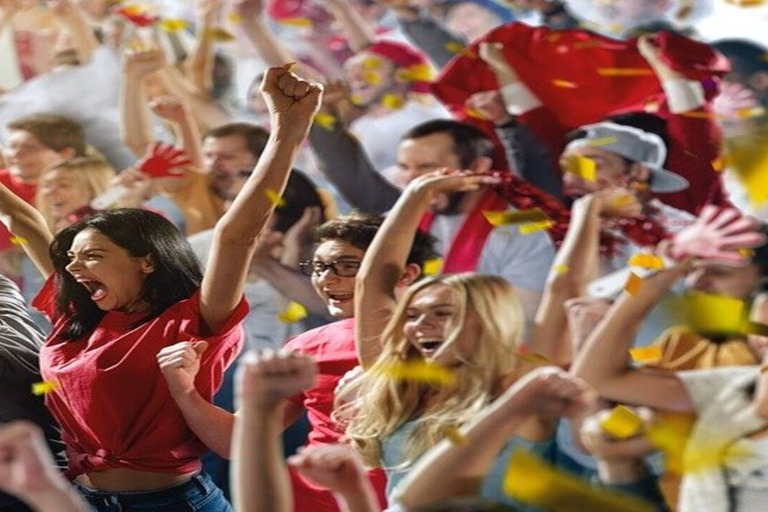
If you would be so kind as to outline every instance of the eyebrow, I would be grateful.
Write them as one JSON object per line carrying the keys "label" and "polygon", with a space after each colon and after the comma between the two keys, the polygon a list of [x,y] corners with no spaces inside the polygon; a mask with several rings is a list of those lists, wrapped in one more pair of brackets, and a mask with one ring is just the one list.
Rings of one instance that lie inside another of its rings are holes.
{"label": "eyebrow", "polygon": [[[90,248],[80,251],[82,253],[87,254],[95,252],[106,252],[106,249],[98,248]],[[71,255],[75,254],[75,251],[67,251],[67,255]]]}
{"label": "eyebrow", "polygon": [[408,310],[416,309],[431,308],[448,307],[452,307],[456,306],[452,303],[439,303],[437,304],[426,304],[428,305],[421,307],[423,308],[417,308],[413,306],[410,306],[406,309]]}

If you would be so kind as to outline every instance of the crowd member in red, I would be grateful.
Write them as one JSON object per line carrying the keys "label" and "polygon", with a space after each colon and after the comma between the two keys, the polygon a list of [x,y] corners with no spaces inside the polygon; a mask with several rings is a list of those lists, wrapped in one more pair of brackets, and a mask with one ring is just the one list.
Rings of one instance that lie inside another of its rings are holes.
{"label": "crowd member in red", "polygon": [[27,240],[23,247],[49,280],[34,304],[52,319],[53,329],[41,352],[41,376],[56,387],[46,397],[46,402],[61,426],[69,457],[69,475],[96,511],[171,511],[192,507],[205,512],[232,510],[222,494],[200,470],[199,458],[205,451],[166,390],[154,357],[162,347],[184,340],[205,338],[210,346],[200,365],[200,374],[196,384],[208,400],[220,384],[223,372],[242,347],[241,322],[249,309],[242,295],[249,264],[259,237],[275,206],[267,192],[282,194],[293,162],[320,102],[321,88],[300,80],[284,67],[267,70],[262,90],[271,109],[273,130],[264,153],[238,197],[218,224],[207,271],[202,276],[193,252],[181,233],[160,215],[137,209],[122,209],[96,215],[64,229],[53,239],[40,214],[6,189],[0,186],[0,210],[7,215],[12,233]]}
{"label": "crowd member in red", "polygon": [[[344,433],[332,418],[336,385],[342,377],[359,364],[354,340],[354,315],[355,276],[365,253],[384,219],[376,216],[354,214],[329,221],[319,227],[314,236],[316,245],[312,260],[301,263],[304,273],[311,275],[314,287],[327,306],[330,314],[340,321],[300,334],[289,341],[284,348],[298,353],[312,355],[319,365],[319,377],[316,385],[295,396],[286,403],[283,427],[290,426],[306,409],[311,427],[309,442],[310,446],[338,443]],[[200,351],[187,343],[168,347],[158,356],[172,393],[192,428],[209,447],[224,456],[229,456],[234,415],[206,403],[192,384],[200,358]],[[313,484],[298,473],[292,472],[295,511],[339,511],[338,506],[332,493]],[[398,288],[403,289],[419,277],[424,263],[435,256],[431,240],[423,235],[417,235],[406,271],[398,283]],[[377,471],[369,473],[383,505],[386,481],[382,472]]]}

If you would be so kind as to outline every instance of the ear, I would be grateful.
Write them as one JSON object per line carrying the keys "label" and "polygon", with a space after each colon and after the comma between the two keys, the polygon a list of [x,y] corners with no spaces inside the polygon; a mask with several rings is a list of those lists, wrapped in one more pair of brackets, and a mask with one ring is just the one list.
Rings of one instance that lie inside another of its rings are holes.
{"label": "ear", "polygon": [[154,264],[151,254],[141,258],[141,271],[146,274],[152,274],[155,270]]}
{"label": "ear", "polygon": [[398,280],[396,284],[397,287],[404,286],[404,287],[408,286],[417,280],[420,276],[422,272],[421,267],[417,264],[411,263],[406,265],[404,271]]}
{"label": "ear", "polygon": [[768,93],[768,71],[758,71],[750,76],[748,80],[749,85],[755,90],[762,94]]}
{"label": "ear", "polygon": [[639,163],[634,163],[630,166],[628,176],[630,184],[635,183],[642,183],[646,184],[649,183],[651,176],[650,170],[645,166]]}
{"label": "ear", "polygon": [[471,162],[469,170],[475,173],[482,173],[487,172],[492,170],[493,166],[493,159],[489,157],[477,157]]}
{"label": "ear", "polygon": [[64,160],[68,160],[74,158],[76,155],[76,151],[74,148],[68,147],[57,152],[62,158]]}

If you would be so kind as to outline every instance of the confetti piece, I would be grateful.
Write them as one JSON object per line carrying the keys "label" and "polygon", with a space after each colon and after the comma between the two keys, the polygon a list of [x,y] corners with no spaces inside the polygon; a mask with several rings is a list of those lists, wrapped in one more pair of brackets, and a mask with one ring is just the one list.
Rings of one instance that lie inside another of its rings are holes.
{"label": "confetti piece", "polygon": [[318,112],[314,118],[314,122],[318,125],[328,130],[333,130],[336,125],[337,121],[336,117],[331,114],[324,112]]}
{"label": "confetti piece", "polygon": [[639,292],[642,286],[642,279],[636,274],[631,271],[629,277],[625,285],[624,290],[631,295],[634,296]]}
{"label": "confetti piece", "polygon": [[265,191],[265,195],[275,207],[282,207],[286,205],[285,201],[278,193],[273,190],[269,189]]}
{"label": "confetti piece", "polygon": [[596,181],[596,164],[594,160],[580,155],[570,155],[565,161],[565,171],[576,175],[588,181],[592,182]]}
{"label": "confetti piece", "polygon": [[220,27],[211,29],[205,33],[206,35],[211,38],[218,42],[230,42],[235,40],[235,37],[231,33]]}
{"label": "confetti piece", "polygon": [[279,314],[279,319],[283,322],[289,324],[295,323],[307,317],[308,313],[304,306],[296,302],[290,302],[284,311]]}
{"label": "confetti piece", "polygon": [[557,80],[552,80],[552,84],[557,87],[566,88],[578,88],[578,85],[572,82],[570,82],[565,80],[555,79]]}
{"label": "confetti piece", "polygon": [[10,242],[15,245],[22,246],[28,243],[28,241],[26,238],[18,236],[14,236],[10,238]]}
{"label": "confetti piece", "polygon": [[41,381],[43,382],[32,383],[32,391],[33,395],[38,396],[44,395],[58,389],[58,383],[51,381]]}
{"label": "confetti piece", "polygon": [[640,68],[600,68],[596,71],[602,76],[624,76],[628,77],[641,76],[649,76],[654,74],[652,70],[648,69]]}
{"label": "confetti piece", "polygon": [[374,71],[370,70],[366,70],[362,72],[362,77],[365,82],[372,85],[378,85],[382,83],[382,78],[379,74]]}
{"label": "confetti piece", "polygon": [[188,21],[181,19],[164,19],[158,23],[158,27],[163,30],[169,32],[174,32],[186,29],[190,24]]}
{"label": "confetti piece", "polygon": [[403,69],[399,69],[396,73],[396,78],[406,81],[415,81],[417,82],[428,81],[432,79],[432,68],[427,64],[416,64]]}
{"label": "confetti piece", "polygon": [[544,211],[539,208],[532,208],[534,209],[511,211],[484,211],[482,212],[490,224],[496,226],[535,222],[541,222],[550,220]]}
{"label": "confetti piece", "polygon": [[566,274],[569,270],[569,266],[564,264],[558,264],[553,267],[554,271],[558,274]]}
{"label": "confetti piece", "polygon": [[768,336],[768,325],[758,322],[748,322],[745,329],[745,333],[750,334],[761,336]]}
{"label": "confetti piece", "polygon": [[643,424],[642,419],[632,410],[624,406],[620,405],[611,410],[610,414],[600,421],[600,426],[605,432],[618,439],[627,439],[636,435],[641,431]]}
{"label": "confetti piece", "polygon": [[592,41],[580,41],[573,44],[574,48],[581,49],[601,47],[602,45],[603,44],[599,41],[596,40]]}
{"label": "confetti piece", "polygon": [[403,107],[405,101],[403,97],[397,94],[388,93],[383,96],[382,101],[383,106],[389,109],[393,110],[397,110]]}
{"label": "confetti piece", "polygon": [[736,334],[741,333],[746,329],[747,313],[746,302],[735,298],[698,292],[690,292],[680,299],[682,306],[679,312],[683,314],[682,322],[694,331],[703,334]]}
{"label": "confetti piece", "polygon": [[226,19],[231,23],[234,24],[241,24],[243,20],[241,15],[240,14],[235,12],[232,12],[228,14]]}
{"label": "confetti piece", "polygon": [[695,111],[690,111],[684,112],[678,114],[686,117],[704,119],[715,119],[717,116],[714,114],[709,112]]}
{"label": "confetti piece", "polygon": [[766,113],[765,109],[761,107],[753,107],[751,108],[746,108],[740,109],[736,111],[737,116],[742,119],[745,119],[753,117],[759,117],[765,115]]}
{"label": "confetti piece", "polygon": [[511,456],[503,484],[504,491],[513,498],[543,509],[564,512],[589,512],[600,511],[623,512],[653,512],[656,507],[629,494],[615,492],[594,487],[584,480],[557,470],[534,454],[518,448]]}
{"label": "confetti piece", "polygon": [[717,172],[721,172],[725,167],[725,160],[723,157],[719,157],[717,158],[711,162],[712,164],[713,169]]}
{"label": "confetti piece", "polygon": [[750,258],[754,257],[755,253],[756,252],[752,249],[748,248],[741,248],[737,250],[738,254],[746,258]]}
{"label": "confetti piece", "polygon": [[611,204],[616,207],[621,207],[630,205],[637,202],[637,199],[632,194],[623,195],[615,198],[611,201]]}
{"label": "confetti piece", "polygon": [[644,347],[633,348],[629,350],[630,356],[635,363],[642,364],[649,364],[657,362],[662,358],[662,351],[660,346],[648,346]]}
{"label": "confetti piece", "polygon": [[374,57],[366,57],[362,62],[362,67],[367,70],[373,70],[377,69],[381,67],[382,63],[381,59]]}
{"label": "confetti piece", "polygon": [[354,105],[362,105],[364,101],[361,95],[356,93],[354,93],[350,96],[350,99]]}
{"label": "confetti piece", "polygon": [[529,363],[534,364],[546,364],[550,363],[550,359],[540,354],[535,353],[529,354],[517,354],[520,359]]}
{"label": "confetti piece", "polygon": [[279,23],[283,25],[296,27],[303,28],[308,28],[314,26],[311,20],[307,18],[302,18],[298,17],[296,18],[285,18],[280,20]]}
{"label": "confetti piece", "polygon": [[449,427],[445,433],[445,437],[450,440],[451,443],[455,445],[460,445],[466,443],[467,439],[465,435],[456,427]]}
{"label": "confetti piece", "polygon": [[468,117],[476,119],[485,120],[486,116],[481,112],[475,109],[471,108],[465,108],[465,113]]}
{"label": "confetti piece", "polygon": [[461,52],[466,48],[462,44],[456,41],[448,41],[444,46],[445,49],[452,53],[453,53],[457,54]]}
{"label": "confetti piece", "polygon": [[660,270],[665,267],[663,259],[655,255],[642,253],[633,255],[629,260],[628,265],[647,269]]}
{"label": "confetti piece", "polygon": [[380,365],[372,370],[377,373],[386,377],[398,380],[404,380],[427,383],[442,386],[454,386],[456,379],[455,374],[448,369],[430,361],[417,361],[419,360],[395,364]]}
{"label": "confetti piece", "polygon": [[532,223],[522,224],[519,228],[520,234],[526,235],[534,233],[540,231],[548,230],[555,226],[555,222],[550,220],[545,221]]}
{"label": "confetti piece", "polygon": [[604,146],[616,143],[619,139],[616,137],[602,137],[604,138],[599,138],[591,140],[586,142],[586,145],[592,147],[597,147]]}
{"label": "confetti piece", "polygon": [[443,266],[443,260],[440,258],[434,258],[429,260],[424,263],[422,271],[424,275],[428,276],[440,274]]}

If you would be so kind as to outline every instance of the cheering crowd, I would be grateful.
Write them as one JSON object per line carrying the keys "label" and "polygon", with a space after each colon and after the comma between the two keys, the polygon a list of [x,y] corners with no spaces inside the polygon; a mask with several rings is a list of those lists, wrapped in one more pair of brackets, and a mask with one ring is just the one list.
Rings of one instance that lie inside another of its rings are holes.
{"label": "cheering crowd", "polygon": [[[701,0],[0,0],[0,90],[0,512],[259,512],[598,511],[763,512],[768,499],[768,48],[732,29],[729,38],[714,39],[699,27],[723,6]],[[759,1],[732,0],[727,8],[768,19]]]}

